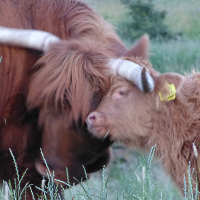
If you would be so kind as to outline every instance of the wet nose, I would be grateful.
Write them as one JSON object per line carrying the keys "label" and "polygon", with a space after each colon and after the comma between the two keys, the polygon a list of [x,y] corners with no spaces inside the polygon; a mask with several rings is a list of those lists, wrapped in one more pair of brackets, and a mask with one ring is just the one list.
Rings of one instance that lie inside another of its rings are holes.
{"label": "wet nose", "polygon": [[88,125],[90,126],[93,125],[93,123],[97,120],[98,114],[97,112],[94,112],[90,113],[86,119],[87,126]]}

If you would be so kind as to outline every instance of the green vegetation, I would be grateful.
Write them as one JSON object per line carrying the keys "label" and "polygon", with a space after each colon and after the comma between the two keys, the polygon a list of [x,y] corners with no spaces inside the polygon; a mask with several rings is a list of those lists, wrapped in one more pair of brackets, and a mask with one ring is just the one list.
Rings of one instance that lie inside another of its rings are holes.
{"label": "green vegetation", "polygon": [[[145,200],[150,199],[154,200],[161,199],[167,200],[170,199],[176,200],[181,199],[181,195],[179,193],[176,189],[175,185],[171,182],[170,177],[166,175],[163,171],[162,167],[157,160],[152,160],[153,156],[154,148],[152,150],[149,156],[141,154],[138,152],[124,147],[118,144],[115,144],[113,150],[113,157],[111,162],[107,168],[106,166],[105,173],[108,180],[107,186],[108,200],[133,200]],[[90,185],[94,183],[100,188],[103,182],[101,176],[102,171],[93,175],[89,181]]]}
{"label": "green vegetation", "polygon": [[[151,171],[152,167],[152,161],[156,146],[152,148],[149,156],[140,156],[139,162],[134,164],[132,168],[127,170],[128,177],[121,176],[118,172],[118,177],[113,181],[110,180],[110,172],[109,175],[104,167],[99,177],[97,183],[93,177],[90,181],[80,182],[78,186],[71,185],[67,183],[60,181],[65,185],[70,187],[65,193],[65,199],[70,199],[77,200],[81,199],[88,200],[110,200],[143,199],[164,199],[168,200],[173,199],[181,199],[180,195],[174,190],[170,188],[163,190],[158,183],[153,180]],[[26,188],[31,189],[29,183],[23,188],[20,187],[21,180],[23,179],[23,175],[20,179],[17,164],[14,157],[11,151],[16,170],[17,178],[15,182],[14,187],[9,183],[4,182],[3,188],[1,192],[1,199],[9,200],[18,200],[23,199],[22,195],[26,194]],[[48,184],[43,188],[37,188],[41,195],[37,195],[40,200],[45,200],[49,199],[54,200],[59,200],[61,199],[60,195],[58,191],[58,185],[53,184],[54,175],[50,173],[48,166],[47,165]],[[191,196],[191,194],[187,192],[188,190],[186,189],[186,195]],[[66,170],[66,176],[68,175],[67,168]],[[190,191],[194,190],[191,186]],[[65,192],[64,191],[63,187],[61,192]],[[46,163],[44,156],[43,158],[45,163]],[[41,152],[42,156],[43,156],[42,150]]]}
{"label": "green vegetation", "polygon": [[[98,181],[93,178],[85,182],[80,182],[78,186],[71,185],[67,183],[59,181],[70,188],[65,192],[65,199],[80,200],[133,200],[144,200],[148,199],[155,200],[159,199],[166,200],[179,200],[183,199],[179,193],[178,193],[173,184],[171,186],[163,185],[155,181],[153,177],[155,172],[152,173],[152,169],[154,169],[154,163],[152,162],[155,150],[156,150],[156,144],[151,150],[149,156],[145,156],[143,155],[139,156],[139,162],[134,164],[131,168],[126,168],[127,174],[128,175],[124,177],[118,172],[115,177],[115,180],[110,180],[110,178],[114,172],[114,168],[108,173],[104,167],[101,173],[99,173]],[[18,200],[23,199],[22,195],[26,194],[26,189],[31,189],[29,184],[27,183],[25,187],[21,189],[20,185],[23,175],[20,179],[17,164],[14,157],[11,151],[16,170],[17,178],[15,182],[14,187],[9,183],[4,182],[2,190],[0,195],[2,200]],[[50,173],[48,166],[47,167],[48,183],[45,187],[41,188],[37,188],[40,194],[38,197],[39,200],[61,200],[60,194],[58,191],[58,184],[55,185],[53,181],[54,179],[54,175]],[[192,170],[189,167],[188,172],[188,182],[185,181],[185,185],[183,189],[185,196],[185,200],[194,200],[198,199],[197,185],[191,177]],[[63,193],[65,189],[61,188],[61,193]],[[44,161],[46,163],[45,159],[41,150]],[[67,168],[66,170],[66,176],[68,176]],[[124,162],[123,160],[120,161]]]}
{"label": "green vegetation", "polygon": [[153,65],[155,69],[162,73],[167,72],[175,72],[183,74],[186,73],[190,73],[192,68],[199,69],[200,65],[200,39],[181,38],[178,40],[170,40],[166,42],[159,42],[155,41],[151,43],[151,49],[150,60]]}
{"label": "green vegetation", "polygon": [[[156,70],[160,71],[161,73],[170,71],[173,72],[183,73],[191,71],[191,68],[199,68],[200,64],[200,22],[200,11],[199,13],[200,2],[195,0],[176,0],[172,1],[160,0],[153,0],[154,4],[156,10],[161,12],[164,11],[166,12],[165,18],[163,19],[163,23],[171,33],[182,33],[177,38],[172,40],[158,41],[150,38],[151,42],[150,51],[150,60]],[[84,0],[88,3],[95,7],[105,19],[117,27],[118,33],[123,32],[123,28],[124,24],[128,21],[128,17],[129,9],[119,0],[100,0],[102,1],[94,0]],[[135,41],[131,40],[132,39],[125,37],[121,38],[129,49]],[[138,0],[132,0],[129,2],[135,2]],[[146,2],[146,0],[140,0],[140,2]]]}
{"label": "green vegetation", "polygon": [[121,22],[120,25],[121,25],[120,29],[121,31],[119,32],[121,36],[127,37],[131,39],[135,39],[140,37],[141,36],[145,33],[147,33],[151,39],[170,39],[174,38],[175,39],[176,34],[172,34],[169,30],[169,28],[165,25],[164,21],[166,17],[166,11],[160,11],[156,9],[155,8],[155,2],[152,0],[140,1],[142,0],[121,0],[121,2],[125,5],[128,10],[128,12],[126,15],[126,22],[125,20],[123,24]]}
{"label": "green vegetation", "polygon": [[23,196],[26,197],[26,191],[28,187],[31,191],[30,185],[31,184],[27,183],[26,184],[22,189],[21,186],[21,182],[23,179],[28,169],[23,173],[22,177],[19,176],[19,173],[17,164],[14,156],[11,150],[12,149],[9,149],[12,156],[16,171],[17,177],[18,178],[14,179],[14,185],[13,187],[10,181],[8,183],[4,181],[3,180],[3,184],[2,188],[4,188],[1,192],[1,199],[9,200],[7,199],[16,200],[14,199],[19,200],[23,199]]}
{"label": "green vegetation", "polygon": [[[164,22],[169,29],[171,31],[175,33],[179,32],[186,36],[190,38],[196,38],[196,37],[200,38],[200,14],[199,10],[200,2],[195,0],[175,0],[171,1],[161,0],[152,0],[154,3],[155,9],[158,11],[164,11],[166,12],[166,16],[164,20]],[[99,12],[105,19],[113,24],[118,28],[120,24],[124,22],[127,18],[126,14],[128,14],[129,10],[124,4],[122,4],[121,0],[85,0],[83,1],[88,3],[97,10],[99,11]],[[141,2],[146,2],[146,0],[141,0]],[[137,0],[132,0],[133,3]]]}
{"label": "green vegetation", "polygon": [[[105,168],[98,178],[98,180],[93,179],[86,183],[82,185],[77,187],[76,196],[74,193],[74,199],[77,195],[78,199],[92,199],[113,200],[117,200],[148,199],[167,199],[165,200],[174,199],[181,199],[179,194],[171,189],[167,189],[167,187],[165,191],[161,188],[159,184],[155,182],[152,178],[151,170],[152,168],[152,160],[155,150],[154,146],[151,151],[149,156],[140,156],[139,162],[134,164],[130,169],[128,167],[126,168],[127,174],[125,177],[118,172],[114,181],[111,177],[113,173],[116,173],[113,168],[108,172]],[[86,196],[86,194],[90,194],[90,196]]]}

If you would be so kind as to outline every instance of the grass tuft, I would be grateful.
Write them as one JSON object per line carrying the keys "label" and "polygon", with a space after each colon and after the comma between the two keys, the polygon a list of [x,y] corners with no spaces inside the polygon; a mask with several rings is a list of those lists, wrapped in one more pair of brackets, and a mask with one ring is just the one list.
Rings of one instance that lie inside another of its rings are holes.
{"label": "grass tuft", "polygon": [[[107,176],[105,166],[102,171],[100,180],[99,185],[94,182],[90,180],[85,182],[81,181],[78,186],[73,185],[60,181],[65,184],[70,188],[65,192],[65,199],[82,200],[80,199],[89,200],[131,200],[144,200],[148,199],[155,200],[159,199],[166,200],[181,200],[182,198],[177,192],[170,188],[166,187],[160,187],[158,183],[153,180],[151,171],[153,162],[153,158],[156,148],[156,144],[151,150],[149,156],[141,155],[140,157],[139,164],[136,164],[134,168],[130,171],[129,181],[125,178],[121,177],[122,182],[117,181],[111,183],[108,174]],[[26,170],[20,179],[18,171],[17,179],[14,180],[14,186],[10,183],[3,182],[3,188],[7,187],[7,193],[3,189],[1,192],[1,199],[8,200],[8,198],[14,200],[22,199],[22,194],[26,194],[26,191],[29,187],[32,192],[32,190],[28,182],[21,190],[20,186],[19,186],[27,170]],[[47,168],[48,180],[44,188],[42,185],[41,188],[37,187],[36,188],[43,193],[38,197],[39,200],[61,200],[61,196],[58,188],[58,184],[54,184],[54,173],[49,173]],[[199,195],[198,186],[192,178],[194,173],[189,166],[187,177],[187,181],[185,177],[184,181],[185,187],[184,185],[185,200],[199,200]],[[17,164],[14,156],[10,150],[16,170],[18,170]],[[121,185],[126,185],[125,189],[120,189]],[[41,153],[45,162],[46,162],[43,154],[41,149]],[[66,175],[69,176],[67,169]],[[64,190],[62,187],[62,193]],[[109,186],[112,184],[112,187]]]}

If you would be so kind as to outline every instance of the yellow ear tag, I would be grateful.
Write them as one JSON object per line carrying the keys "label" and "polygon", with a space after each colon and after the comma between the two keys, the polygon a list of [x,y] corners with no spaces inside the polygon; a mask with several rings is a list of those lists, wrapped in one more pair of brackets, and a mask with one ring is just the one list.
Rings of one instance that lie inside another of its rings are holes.
{"label": "yellow ear tag", "polygon": [[170,101],[174,99],[175,99],[176,95],[176,89],[174,84],[167,84],[167,85],[169,89],[169,94],[165,97],[164,98],[161,92],[159,92],[160,100],[163,101]]}

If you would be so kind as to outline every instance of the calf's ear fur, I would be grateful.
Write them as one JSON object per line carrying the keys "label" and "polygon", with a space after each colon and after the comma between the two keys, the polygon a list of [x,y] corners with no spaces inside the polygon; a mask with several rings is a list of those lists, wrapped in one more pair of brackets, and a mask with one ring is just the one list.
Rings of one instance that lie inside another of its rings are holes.
{"label": "calf's ear fur", "polygon": [[183,80],[183,76],[179,75],[181,74],[171,73],[166,73],[161,75],[157,77],[156,76],[155,83],[155,91],[157,92],[161,92],[163,96],[167,96],[169,93],[169,89],[168,84],[173,84],[175,86],[176,90],[176,92],[181,84],[182,84]]}

